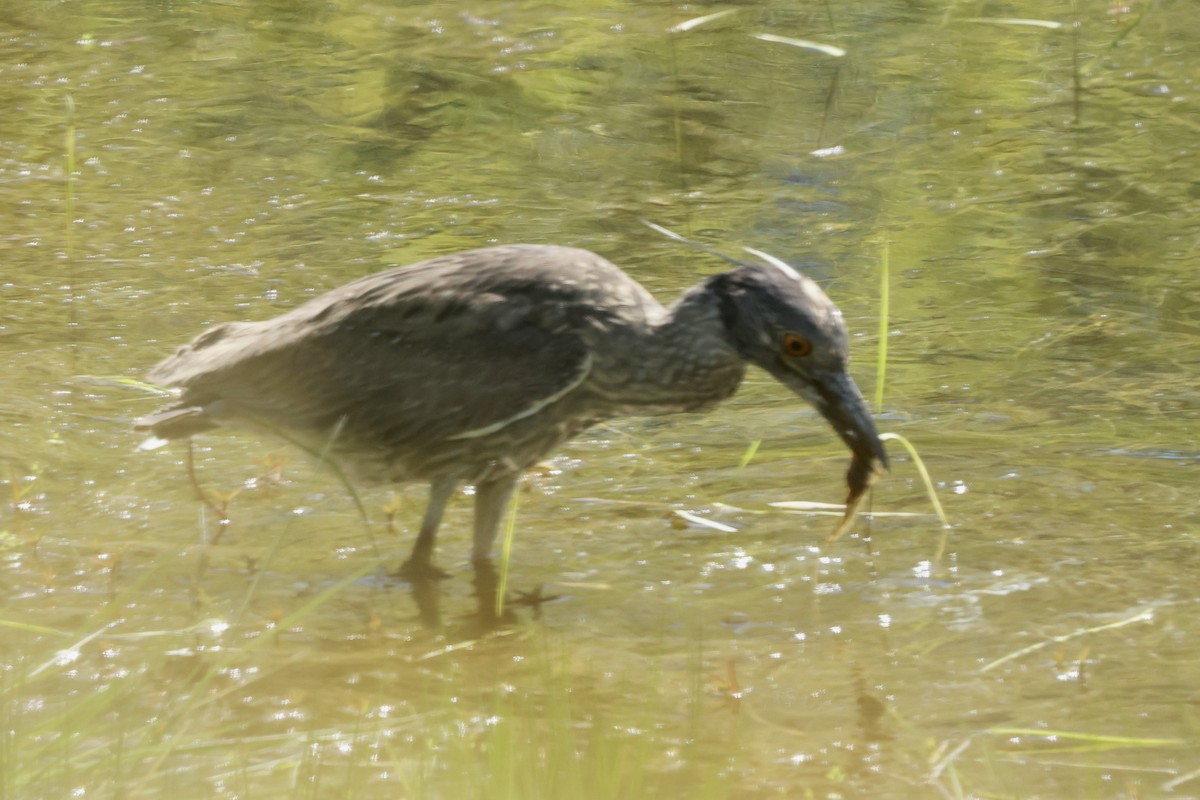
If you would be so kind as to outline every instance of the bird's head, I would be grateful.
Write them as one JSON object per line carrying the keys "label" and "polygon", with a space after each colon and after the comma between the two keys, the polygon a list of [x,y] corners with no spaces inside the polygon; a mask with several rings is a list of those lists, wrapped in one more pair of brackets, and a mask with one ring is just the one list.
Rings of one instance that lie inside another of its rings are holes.
{"label": "bird's head", "polygon": [[719,296],[722,319],[734,346],[745,360],[762,368],[813,405],[831,425],[860,463],[872,472],[881,472],[887,468],[887,457],[862,394],[848,373],[849,339],[841,312],[815,282],[775,259],[765,265],[745,265],[711,279],[710,288]]}

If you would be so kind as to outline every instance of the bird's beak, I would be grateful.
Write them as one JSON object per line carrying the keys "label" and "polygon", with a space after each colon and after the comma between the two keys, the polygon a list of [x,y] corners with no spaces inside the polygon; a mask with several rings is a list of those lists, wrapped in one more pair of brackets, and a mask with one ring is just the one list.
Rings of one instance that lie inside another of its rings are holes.
{"label": "bird's beak", "polygon": [[831,425],[853,454],[846,477],[848,490],[844,515],[825,542],[830,543],[837,540],[851,528],[874,483],[888,470],[887,455],[865,401],[856,385],[846,372],[840,370],[803,375],[796,373],[788,374],[783,378],[795,391],[809,401]]}
{"label": "bird's beak", "polygon": [[805,398],[829,423],[854,455],[855,469],[861,477],[869,474],[877,476],[887,471],[888,465],[887,455],[863,396],[850,376],[842,370],[803,374],[787,371],[776,372],[777,376],[798,394]]}
{"label": "bird's beak", "polygon": [[856,461],[870,473],[881,474],[888,469],[887,455],[863,396],[850,376],[843,371],[819,373],[811,383],[811,393],[806,393],[822,416],[827,420],[854,455]]}

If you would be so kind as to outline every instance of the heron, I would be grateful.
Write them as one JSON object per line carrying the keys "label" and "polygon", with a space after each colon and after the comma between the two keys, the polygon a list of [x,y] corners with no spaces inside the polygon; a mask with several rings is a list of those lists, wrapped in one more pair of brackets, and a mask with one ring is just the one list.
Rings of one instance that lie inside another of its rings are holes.
{"label": "heron", "polygon": [[861,392],[848,373],[849,338],[842,314],[817,283],[781,261],[744,262],[702,281],[665,307],[627,273],[594,252],[566,246],[515,244],[449,254],[360,278],[265,321],[229,321],[208,329],[149,370],[148,381],[178,391],[175,403],[135,420],[135,428],[165,440],[184,439],[216,428],[233,427],[278,436],[318,455],[352,478],[374,483],[428,482],[429,499],[411,554],[400,571],[410,575],[442,575],[433,562],[435,541],[445,508],[459,485],[474,486],[474,524],[471,558],[477,564],[489,560],[500,524],[521,474],[592,425],[612,418],[705,411],[734,394],[750,364],[761,368],[814,407],[853,453],[848,479],[852,499],[887,468],[887,456]]}

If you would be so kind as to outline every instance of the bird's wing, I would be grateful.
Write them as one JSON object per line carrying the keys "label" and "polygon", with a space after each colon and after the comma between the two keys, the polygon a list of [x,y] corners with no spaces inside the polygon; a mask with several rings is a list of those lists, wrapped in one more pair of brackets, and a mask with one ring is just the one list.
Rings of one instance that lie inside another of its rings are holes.
{"label": "bird's wing", "polygon": [[589,345],[615,326],[644,324],[666,312],[637,282],[600,256],[573,248],[515,245],[459,253],[365,277],[336,289],[271,320],[254,323],[228,323],[209,330],[150,371],[152,382],[184,388],[183,406],[227,401],[229,413],[253,416],[279,427],[318,431],[337,425],[388,441],[413,443],[477,437],[534,414],[585,382],[592,366]]}
{"label": "bird's wing", "polygon": [[319,433],[340,426],[343,435],[405,446],[484,435],[537,412],[585,382],[591,367],[590,351],[581,336],[562,320],[551,324],[521,297],[500,297],[486,293],[432,298],[428,295],[382,306],[337,309],[337,322],[316,322],[294,313],[261,323],[235,323],[210,330],[151,371],[151,381],[184,388],[182,405],[215,405],[232,418],[247,417],[278,428]]}
{"label": "bird's wing", "polygon": [[532,324],[519,324],[464,336],[455,332],[367,330],[343,327],[323,337],[316,349],[305,347],[305,369],[289,371],[301,381],[283,405],[294,408],[317,429],[342,424],[347,437],[361,436],[388,447],[482,436],[530,416],[569,394],[587,379],[592,363],[584,340],[568,331],[552,332]]}

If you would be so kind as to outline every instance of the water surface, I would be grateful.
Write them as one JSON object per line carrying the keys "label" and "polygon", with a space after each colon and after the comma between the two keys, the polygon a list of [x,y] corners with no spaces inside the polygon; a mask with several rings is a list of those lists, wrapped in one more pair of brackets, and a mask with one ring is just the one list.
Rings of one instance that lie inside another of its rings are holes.
{"label": "water surface", "polygon": [[[8,494],[0,514],[1,796],[720,797],[1183,797],[1197,794],[1196,488],[1200,305],[1196,80],[1200,43],[1191,4],[766,3],[700,7],[647,4],[140,3],[0,4],[0,199],[2,206],[0,473]],[[953,527],[940,528],[912,463],[900,448],[871,508],[919,516],[880,517],[839,544],[821,544],[832,520],[778,511],[771,502],[840,499],[846,454],[818,417],[760,372],[723,408],[706,416],[613,421],[574,441],[522,488],[509,585],[558,597],[538,610],[480,602],[467,563],[470,502],[452,504],[438,557],[454,576],[426,596],[393,577],[422,510],[423,490],[362,490],[367,527],[344,486],[284,445],[231,434],[197,441],[197,469],[233,519],[215,547],[216,519],[192,498],[179,446],[140,453],[128,422],[160,401],[127,381],[210,323],[268,317],[359,275],[457,250],[515,240],[587,246],[621,265],[664,300],[723,266],[657,235],[640,222],[647,218],[733,253],[746,244],[786,259],[822,282],[848,316],[860,386],[874,394],[882,260],[891,268],[887,376],[879,424],[918,445]],[[842,47],[842,58],[754,37],[759,32]],[[720,520],[736,534],[680,523],[674,509]],[[671,27],[715,11],[732,12],[684,31]]]}

